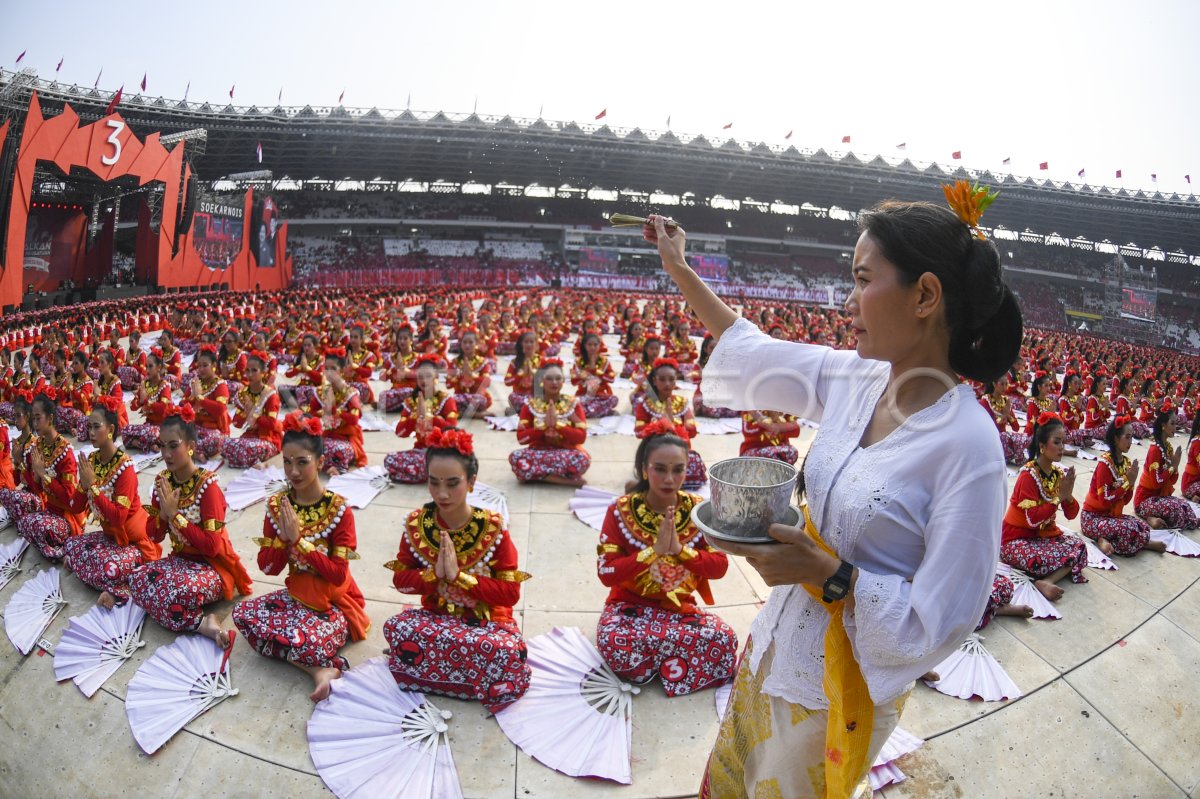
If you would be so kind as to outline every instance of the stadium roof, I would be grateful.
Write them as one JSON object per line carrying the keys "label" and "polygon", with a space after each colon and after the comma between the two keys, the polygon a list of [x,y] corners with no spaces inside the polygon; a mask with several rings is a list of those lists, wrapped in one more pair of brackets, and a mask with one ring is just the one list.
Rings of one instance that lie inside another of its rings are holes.
{"label": "stadium roof", "polygon": [[[1200,254],[1200,196],[1163,194],[977,172],[957,167],[805,149],[639,130],[479,115],[312,106],[263,108],[179,101],[130,95],[123,99],[118,111],[140,136],[157,130],[166,134],[201,128],[207,131],[205,150],[191,161],[199,176],[207,180],[267,167],[276,178],[439,181],[623,189],[797,204],[807,203],[858,210],[886,198],[941,200],[940,184],[955,178],[974,179],[1002,190],[1002,200],[989,211],[987,223],[1017,231],[1027,230],[1161,249],[1165,253]],[[18,124],[35,89],[50,114],[68,101],[86,122],[101,116],[113,94],[40,80],[29,72],[0,72],[0,108]],[[262,142],[264,163],[257,163],[256,145]]]}

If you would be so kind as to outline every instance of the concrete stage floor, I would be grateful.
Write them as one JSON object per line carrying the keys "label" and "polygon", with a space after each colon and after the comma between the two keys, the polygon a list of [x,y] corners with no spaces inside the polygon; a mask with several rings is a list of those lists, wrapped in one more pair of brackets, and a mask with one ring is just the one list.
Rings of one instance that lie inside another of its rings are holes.
{"label": "concrete stage floor", "polygon": [[[990,703],[953,699],[918,684],[903,713],[900,726],[927,740],[924,746],[897,762],[909,779],[882,792],[885,797],[1200,797],[1200,560],[1145,552],[1132,559],[1118,558],[1119,571],[1088,570],[1089,585],[1064,584],[1060,621],[997,618],[983,633],[988,647],[1026,695],[1015,701]],[[143,635],[148,643],[89,701],[69,682],[55,683],[51,656],[22,656],[5,640],[0,647],[0,796],[311,797],[329,796],[309,757],[304,728],[312,709],[309,677],[240,643],[232,654],[233,683],[241,693],[195,720],[151,758],[140,751],[129,730],[123,702],[128,682],[139,664],[175,636],[148,620]],[[435,696],[436,704],[454,713],[449,735],[464,794],[473,799],[694,797],[718,724],[711,691],[671,700],[653,683],[633,701],[633,785],[566,778],[520,752],[479,705]],[[595,576],[596,534],[567,509],[572,488],[518,485],[506,462],[516,435],[492,430],[480,419],[466,426],[476,434],[482,481],[506,492],[522,569],[532,573],[515,614],[527,637],[572,624],[592,637],[606,592]],[[357,514],[360,559],[352,570],[367,598],[373,629],[370,638],[343,650],[353,665],[381,653],[383,621],[413,601],[395,592],[384,563],[394,557],[402,519],[429,496],[422,486],[394,486]],[[768,591],[754,571],[735,557],[727,577],[713,584],[717,612],[744,638]],[[590,484],[618,492],[631,472],[636,438],[611,435],[589,439]],[[261,534],[263,505],[229,515],[228,531],[262,594],[283,584],[258,572],[252,538]],[[69,574],[61,582],[69,604],[43,636],[56,644],[69,617],[85,613],[97,595]],[[703,437],[695,446],[709,464],[737,454],[739,435]],[[365,440],[372,464],[411,444],[387,432],[369,432]],[[0,593],[0,607],[44,561],[33,548],[25,554],[24,571]],[[1095,462],[1067,459],[1079,472],[1075,493],[1082,500]],[[148,501],[153,469],[140,475],[143,501]],[[814,432],[806,429],[799,445],[803,453]],[[15,529],[0,531],[0,541],[12,541]],[[222,468],[222,486],[238,473]],[[215,606],[227,616],[231,602]],[[1144,460],[1144,446],[1131,454]]]}

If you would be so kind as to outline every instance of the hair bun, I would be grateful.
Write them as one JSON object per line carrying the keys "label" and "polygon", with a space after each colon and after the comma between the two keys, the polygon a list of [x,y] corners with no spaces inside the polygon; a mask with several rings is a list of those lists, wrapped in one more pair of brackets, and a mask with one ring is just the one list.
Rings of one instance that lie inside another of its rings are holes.
{"label": "hair bun", "polygon": [[970,310],[968,326],[976,330],[987,324],[997,312],[1003,303],[1006,288],[1002,280],[999,254],[992,243],[972,237],[967,259],[963,282],[965,294]]}

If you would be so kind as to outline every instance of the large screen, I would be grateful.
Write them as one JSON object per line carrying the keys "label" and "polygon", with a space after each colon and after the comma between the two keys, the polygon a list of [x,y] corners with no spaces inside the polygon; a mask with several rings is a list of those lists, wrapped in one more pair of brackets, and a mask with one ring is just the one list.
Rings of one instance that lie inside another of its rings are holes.
{"label": "large screen", "polygon": [[691,254],[688,258],[689,263],[698,276],[706,280],[724,281],[728,279],[729,257],[723,254]]}
{"label": "large screen", "polygon": [[611,250],[599,248],[581,247],[579,251],[579,271],[584,272],[607,273],[616,273],[619,261],[619,253],[615,250]]}
{"label": "large screen", "polygon": [[192,241],[204,265],[211,269],[226,269],[243,249],[244,207],[236,197],[228,200],[201,198],[194,216]]}
{"label": "large screen", "polygon": [[1143,319],[1154,320],[1156,311],[1156,291],[1143,289],[1123,288],[1122,293],[1121,308],[1122,312]]}
{"label": "large screen", "polygon": [[255,193],[251,223],[251,233],[254,253],[259,267],[274,267],[276,258],[276,237],[280,221],[280,216],[278,206],[272,197]]}

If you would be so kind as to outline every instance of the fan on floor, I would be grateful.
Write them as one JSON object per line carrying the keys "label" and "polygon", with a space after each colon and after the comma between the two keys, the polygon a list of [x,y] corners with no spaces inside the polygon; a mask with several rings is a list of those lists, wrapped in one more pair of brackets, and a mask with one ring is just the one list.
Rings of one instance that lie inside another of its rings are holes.
{"label": "fan on floor", "polygon": [[576,490],[575,495],[568,502],[570,509],[579,520],[598,531],[603,530],[603,524],[609,509],[618,497],[617,493],[590,486],[584,486]]}
{"label": "fan on floor", "polygon": [[21,570],[19,566],[23,555],[28,546],[28,541],[23,538],[18,538],[6,544],[0,544],[0,589],[4,588]]}
{"label": "fan on floor", "polygon": [[472,492],[466,498],[468,505],[488,509],[501,514],[506,527],[509,523],[509,515],[506,495],[500,490],[481,482],[477,481]]}
{"label": "fan on floor", "polygon": [[381,493],[393,485],[384,467],[380,466],[366,466],[331,478],[327,484],[327,489],[342,496],[351,507],[361,509],[366,507]]}
{"label": "fan on floor", "polygon": [[311,758],[325,784],[339,799],[383,797],[402,797],[416,799],[462,799],[462,792],[446,734],[451,713],[437,709],[421,693],[405,691],[397,685],[385,658],[372,658],[333,681],[329,698],[317,704],[306,728]]}
{"label": "fan on floor", "polygon": [[1012,700],[1021,697],[1022,693],[1003,668],[983,645],[981,636],[972,632],[958,649],[932,670],[940,677],[936,682],[926,681],[927,685],[942,693],[964,699],[970,699],[977,696],[986,701]]}
{"label": "fan on floor", "polygon": [[228,484],[224,491],[229,510],[239,511],[288,488],[288,484],[284,471],[276,466],[262,469],[251,468],[244,471]]}
{"label": "fan on floor", "polygon": [[228,660],[233,646],[235,632],[230,630],[230,646],[223,650],[209,638],[198,635],[183,635],[168,645],[160,648],[137,671],[128,685],[126,704],[127,718],[136,741],[146,754],[153,754],[187,724],[220,702],[239,693],[231,685]]}
{"label": "fan on floor", "polygon": [[914,751],[923,745],[924,741],[901,728],[897,726],[890,735],[869,771],[869,780],[873,791],[878,791],[888,785],[904,781],[907,777],[899,768],[894,761]]}
{"label": "fan on floor", "polygon": [[1084,542],[1088,556],[1088,567],[1103,570],[1118,570],[1118,566],[1106,555],[1102,552],[1096,544],[1090,539],[1075,531],[1064,528],[1064,534]]}
{"label": "fan on floor", "polygon": [[555,627],[551,632],[528,639],[528,664],[532,671],[531,684],[522,698],[496,714],[497,721],[508,738],[525,752],[549,767],[569,776],[602,778],[625,784],[631,784],[632,697],[641,690],[619,679],[605,663],[597,650],[578,628]]}
{"label": "fan on floor", "polygon": [[519,415],[514,414],[505,416],[485,416],[484,421],[494,430],[508,432],[512,432],[517,430],[519,423]]}
{"label": "fan on floor", "polygon": [[145,645],[140,635],[146,612],[131,601],[109,610],[95,605],[84,615],[71,618],[55,650],[54,665],[56,680],[72,679],[86,697],[90,698],[137,650]]}
{"label": "fan on floor", "polygon": [[1033,609],[1033,618],[1062,619],[1061,615],[1050,601],[1036,587],[1032,578],[1026,573],[999,562],[996,568],[997,573],[1007,577],[1012,581],[1014,587],[1013,596],[1010,604],[1017,605],[1027,605]]}
{"label": "fan on floor", "polygon": [[1165,544],[1167,552],[1184,557],[1200,557],[1200,545],[1183,534],[1183,532],[1177,529],[1152,530],[1150,532],[1150,540],[1159,541]]}
{"label": "fan on floor", "polygon": [[50,568],[39,573],[30,579],[15,592],[4,611],[4,618],[7,635],[22,655],[28,655],[52,620],[67,604],[60,591],[60,571],[56,568]]}

